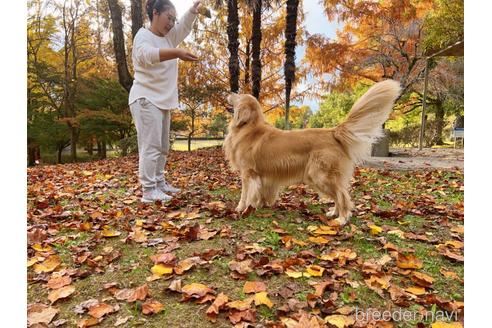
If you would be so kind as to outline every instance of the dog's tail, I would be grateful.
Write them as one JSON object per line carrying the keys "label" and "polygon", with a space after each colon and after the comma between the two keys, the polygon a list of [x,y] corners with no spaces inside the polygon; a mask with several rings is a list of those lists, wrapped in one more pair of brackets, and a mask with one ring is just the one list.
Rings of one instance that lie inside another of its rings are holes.
{"label": "dog's tail", "polygon": [[370,145],[383,135],[382,125],[387,120],[395,102],[401,91],[400,83],[393,80],[385,80],[374,85],[359,99],[355,103],[348,114],[345,121],[335,128],[334,133],[335,138],[345,146],[351,158],[356,162],[361,162],[370,155]]}

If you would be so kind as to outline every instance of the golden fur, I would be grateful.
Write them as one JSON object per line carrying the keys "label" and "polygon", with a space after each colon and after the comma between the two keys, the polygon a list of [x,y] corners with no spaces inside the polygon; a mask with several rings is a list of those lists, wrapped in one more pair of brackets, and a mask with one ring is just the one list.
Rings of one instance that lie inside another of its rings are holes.
{"label": "golden fur", "polygon": [[265,120],[259,103],[254,97],[245,94],[241,95],[233,94],[228,97],[228,101],[234,108],[234,114],[228,128],[228,132],[224,144],[225,155],[232,168],[239,171],[242,181],[241,198],[236,210],[243,211],[249,206],[256,208],[273,205],[281,187],[304,182],[314,188],[321,196],[332,199],[335,203],[335,209],[328,216],[338,216],[339,224],[345,224],[350,217],[353,206],[349,193],[350,181],[355,165],[369,155],[371,145],[382,133],[382,125],[386,120],[400,91],[400,83],[388,79],[373,86],[354,104],[345,121],[336,127],[329,129],[324,128],[286,131],[280,130],[268,124]]}

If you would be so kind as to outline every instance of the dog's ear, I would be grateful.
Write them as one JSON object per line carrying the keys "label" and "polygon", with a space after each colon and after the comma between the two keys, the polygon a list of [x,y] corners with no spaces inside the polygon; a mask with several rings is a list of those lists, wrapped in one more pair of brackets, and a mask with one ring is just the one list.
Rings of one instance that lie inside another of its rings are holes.
{"label": "dog's ear", "polygon": [[239,99],[239,95],[234,93],[230,94],[227,98],[228,103],[233,106],[235,106],[235,105]]}
{"label": "dog's ear", "polygon": [[235,121],[235,125],[236,127],[240,127],[246,124],[250,119],[251,113],[249,109],[244,107],[242,108],[235,108],[234,117]]}

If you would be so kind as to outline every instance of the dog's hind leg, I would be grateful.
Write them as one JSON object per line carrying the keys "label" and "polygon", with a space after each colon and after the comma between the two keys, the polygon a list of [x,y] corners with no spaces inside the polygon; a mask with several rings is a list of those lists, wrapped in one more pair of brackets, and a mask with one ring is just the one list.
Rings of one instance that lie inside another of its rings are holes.
{"label": "dog's hind leg", "polygon": [[273,206],[278,197],[279,187],[278,185],[272,182],[262,179],[260,192],[261,196],[261,202],[260,206]]}
{"label": "dog's hind leg", "polygon": [[348,192],[348,188],[338,188],[335,193],[335,201],[337,214],[338,218],[335,220],[339,221],[340,225],[345,225],[351,217],[351,212],[353,208],[353,203],[350,198],[350,196]]}

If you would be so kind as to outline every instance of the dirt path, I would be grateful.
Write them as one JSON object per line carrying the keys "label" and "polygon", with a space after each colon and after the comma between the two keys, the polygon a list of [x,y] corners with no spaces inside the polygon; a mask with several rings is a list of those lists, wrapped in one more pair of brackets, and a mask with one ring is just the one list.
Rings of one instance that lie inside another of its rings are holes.
{"label": "dirt path", "polygon": [[390,157],[372,157],[362,166],[377,168],[383,168],[399,170],[433,169],[453,169],[457,168],[462,170],[464,167],[464,149],[451,149],[447,148],[435,149],[424,149],[421,151],[415,148],[390,148]]}

